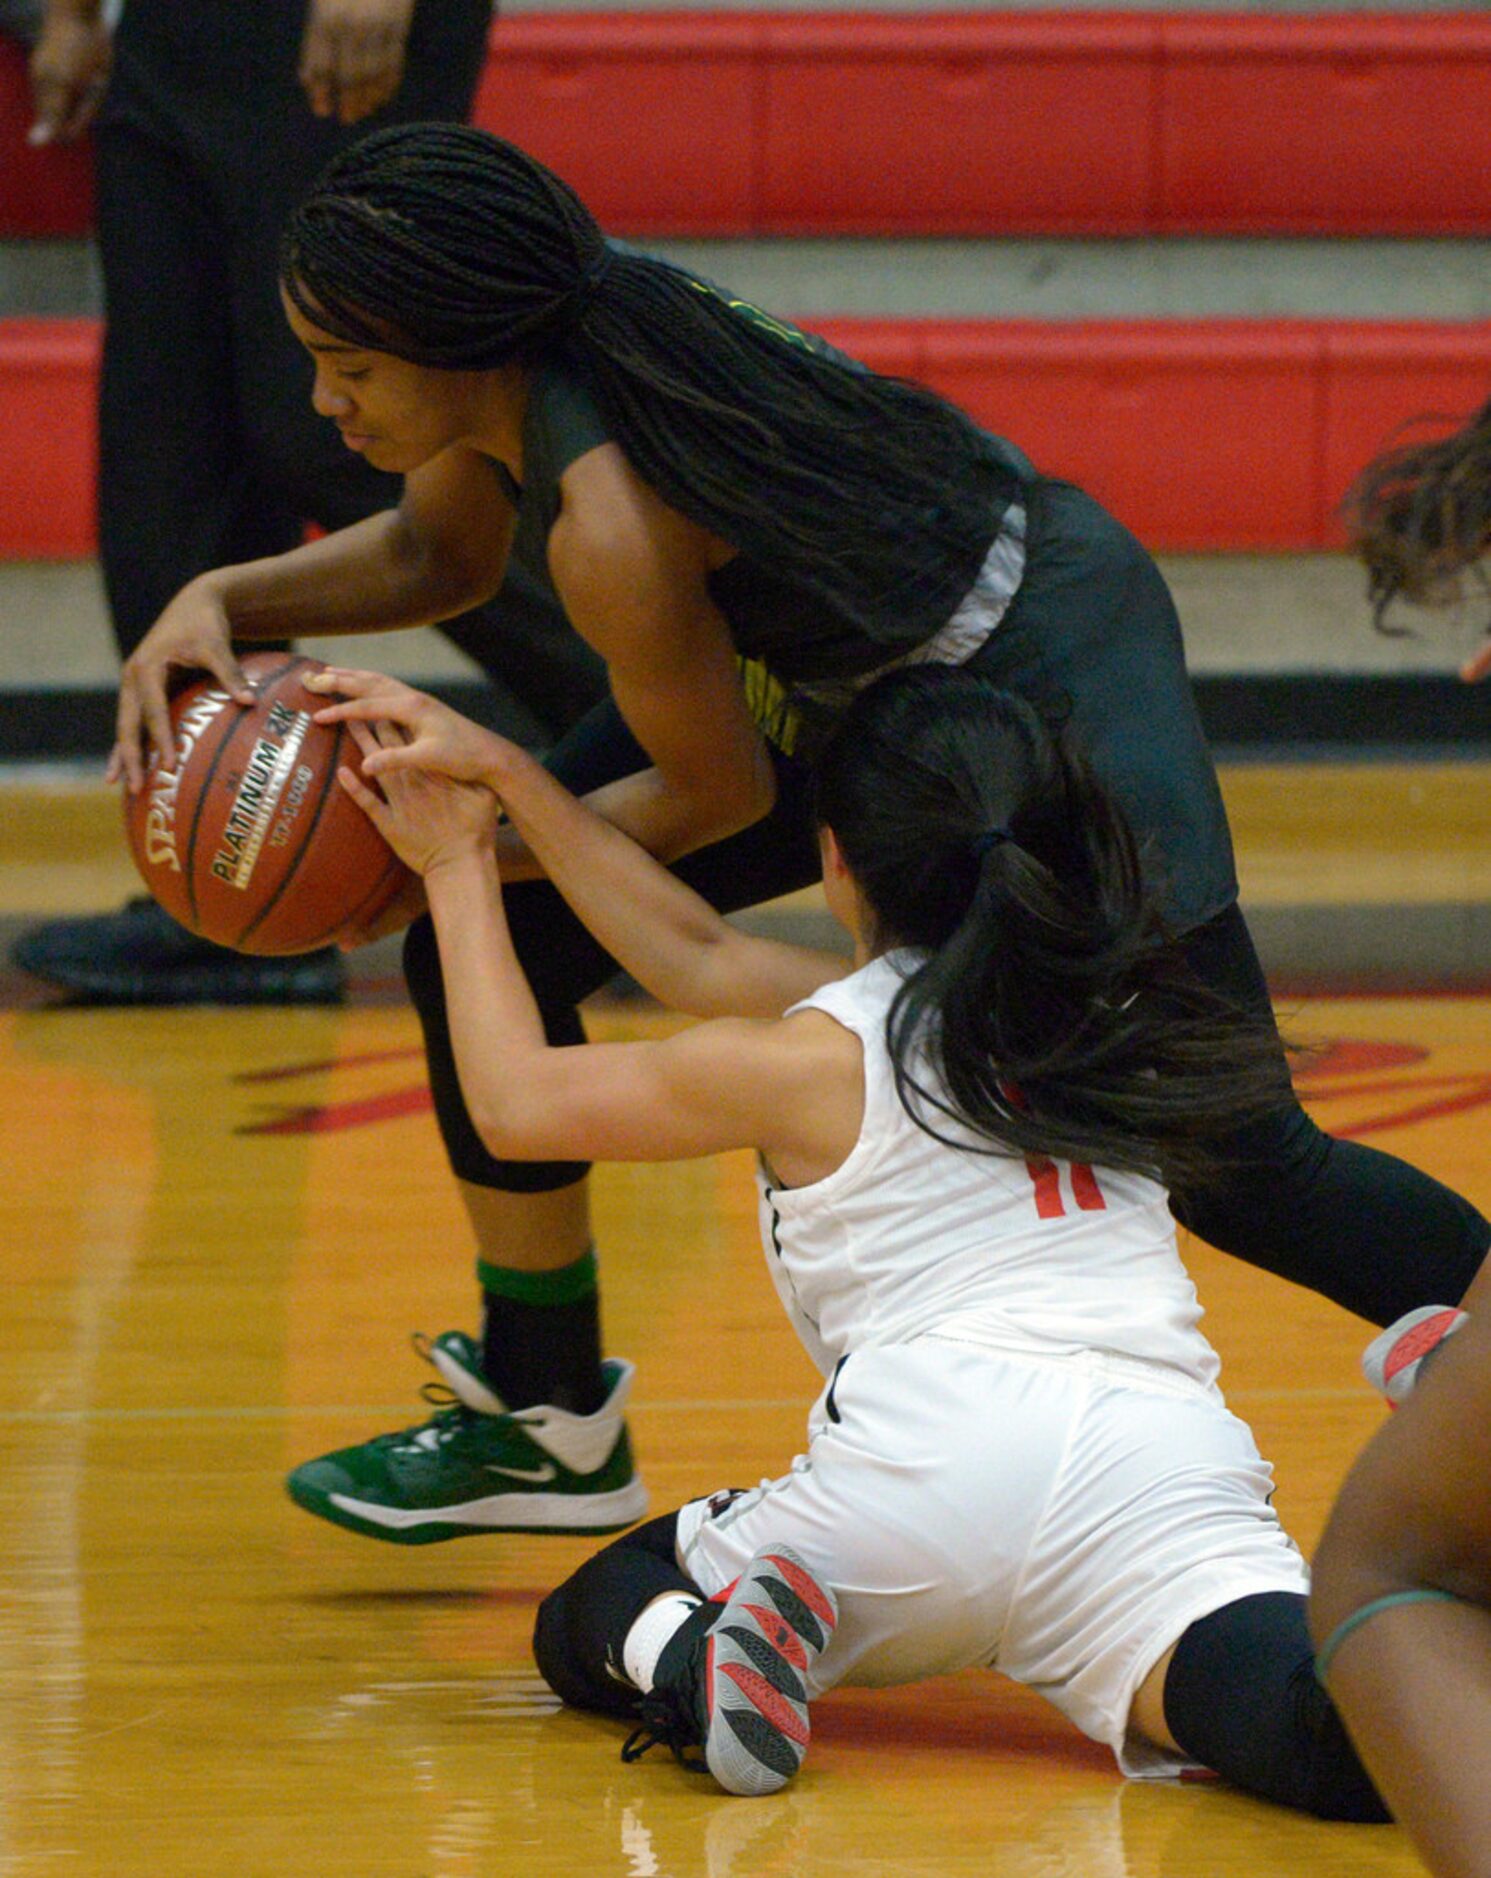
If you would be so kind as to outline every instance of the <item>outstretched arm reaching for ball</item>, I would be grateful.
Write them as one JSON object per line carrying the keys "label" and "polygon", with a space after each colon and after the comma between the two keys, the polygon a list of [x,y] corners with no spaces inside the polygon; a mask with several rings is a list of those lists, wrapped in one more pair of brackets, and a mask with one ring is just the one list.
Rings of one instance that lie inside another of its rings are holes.
{"label": "outstretched arm reaching for ball", "polygon": [[[340,780],[409,866],[421,871],[439,943],[457,1071],[474,1124],[489,1150],[506,1158],[674,1159],[748,1146],[765,1151],[782,1178],[798,1183],[820,1178],[841,1162],[857,1138],[863,1107],[863,1064],[859,1041],[834,1021],[813,1010],[777,1022],[724,1019],[699,1025],[663,1042],[551,1048],[507,929],[492,838],[499,806],[488,788],[417,769],[392,765],[379,772],[382,797],[345,769]],[[694,897],[636,846],[569,798],[578,815],[568,830],[600,868],[605,883],[586,900],[649,898],[658,876],[690,901]],[[615,922],[628,936],[623,962],[642,976],[658,965],[685,978],[689,953],[710,949],[681,928],[673,895],[663,895],[669,915],[655,933],[645,911]],[[786,973],[794,972],[797,996],[844,972],[843,960],[752,940],[750,953],[771,972],[768,951],[796,956],[775,964],[779,1016]],[[366,766],[399,746],[403,734],[391,724],[371,728],[353,721]],[[759,984],[745,995],[764,1002]]]}
{"label": "outstretched arm reaching for ball", "polygon": [[504,880],[544,873],[602,945],[662,1003],[696,1016],[775,1016],[849,968],[839,955],[766,941],[740,932],[646,852],[627,827],[624,785],[598,790],[581,803],[525,750],[398,681],[359,671],[331,669],[307,681],[310,690],[347,694],[352,702],[316,714],[322,722],[346,721],[356,732],[371,718],[399,731],[364,750],[365,772],[381,782],[422,770],[463,782],[480,782],[499,798],[511,825],[497,833],[496,854]]}
{"label": "outstretched arm reaching for ball", "polygon": [[[410,867],[423,874],[442,860],[441,839],[462,842],[471,831],[500,860],[494,820],[473,831],[462,820],[476,813],[464,791],[473,788],[506,813],[559,892],[606,950],[661,1003],[695,1016],[775,1017],[852,967],[843,955],[770,941],[740,931],[625,834],[572,794],[526,751],[430,699],[420,697],[402,725],[382,724],[376,735],[355,718],[348,723],[363,752],[364,773],[386,791],[386,802],[348,773],[344,783]],[[328,673],[309,681],[316,689],[334,689],[335,675]],[[435,790],[437,781],[451,784],[448,797]]]}

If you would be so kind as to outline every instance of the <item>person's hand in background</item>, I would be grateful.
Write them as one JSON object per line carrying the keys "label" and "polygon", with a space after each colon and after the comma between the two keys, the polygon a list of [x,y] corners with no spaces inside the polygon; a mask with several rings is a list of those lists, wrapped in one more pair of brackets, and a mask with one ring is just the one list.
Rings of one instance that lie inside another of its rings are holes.
{"label": "person's hand in background", "polygon": [[357,123],[390,99],[402,82],[407,41],[413,10],[413,0],[310,0],[298,76],[316,116],[335,117],[343,124]]}

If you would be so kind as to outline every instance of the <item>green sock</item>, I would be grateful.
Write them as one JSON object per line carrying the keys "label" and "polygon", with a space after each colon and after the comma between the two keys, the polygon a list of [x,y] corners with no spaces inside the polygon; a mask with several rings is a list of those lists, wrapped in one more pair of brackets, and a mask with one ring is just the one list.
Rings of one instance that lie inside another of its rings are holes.
{"label": "green sock", "polygon": [[592,1247],[575,1262],[549,1271],[525,1271],[477,1261],[484,1306],[482,1360],[485,1377],[510,1410],[545,1404],[588,1415],[601,1406],[607,1394],[601,1366],[597,1261]]}

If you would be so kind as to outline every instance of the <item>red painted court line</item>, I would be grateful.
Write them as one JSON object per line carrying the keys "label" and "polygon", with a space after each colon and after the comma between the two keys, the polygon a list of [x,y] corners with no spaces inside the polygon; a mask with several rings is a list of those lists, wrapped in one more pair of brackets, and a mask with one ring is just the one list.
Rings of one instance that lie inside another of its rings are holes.
{"label": "red painted court line", "polygon": [[235,1130],[236,1134],[254,1136],[286,1136],[336,1133],[426,1112],[433,1106],[429,1088],[421,1086],[394,1091],[359,1101],[294,1110],[269,1121],[245,1124]]}
{"label": "red painted court line", "polygon": [[406,1048],[369,1052],[343,1057],[322,1059],[236,1073],[232,1080],[239,1084],[258,1084],[335,1071],[389,1061],[401,1061],[422,1058],[422,1051],[417,1045]]}

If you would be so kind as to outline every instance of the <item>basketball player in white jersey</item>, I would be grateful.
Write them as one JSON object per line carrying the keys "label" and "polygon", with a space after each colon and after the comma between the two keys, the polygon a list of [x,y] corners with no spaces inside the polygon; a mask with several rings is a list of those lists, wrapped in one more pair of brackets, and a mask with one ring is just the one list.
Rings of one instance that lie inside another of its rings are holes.
{"label": "basketball player in white jersey", "polygon": [[[826,898],[855,940],[854,962],[741,934],[528,757],[403,686],[361,672],[328,672],[384,798],[346,773],[345,785],[424,881],[439,943],[462,1091],[484,1140],[501,1156],[673,1159],[747,1145],[757,1149],[765,1256],[790,1318],[825,1377],[804,1453],[778,1481],[697,1500],[614,1541],[544,1601],[534,1637],[539,1667],[565,1700],[640,1722],[626,1753],[664,1741],[737,1794],[775,1791],[802,1761],[811,1699],[842,1681],[886,1685],[984,1664],[1038,1689],[1136,1777],[1205,1766],[1258,1793],[1336,1819],[1386,1816],[1312,1667],[1305,1564],[1270,1507],[1271,1475],[1247,1428],[1226,1411],[1193,1288],[1180,1262],[1162,1180],[1206,1166],[1210,1143],[1278,1100],[1276,1042],[1189,976],[1157,932],[1131,833],[1088,771],[1024,703],[970,670],[922,665],[893,671],[862,690],[821,755],[817,775]],[[551,1048],[509,941],[492,843],[498,799],[555,884],[609,952],[662,1001],[713,1020],[662,1043]],[[430,1352],[461,1402],[489,1407],[470,1340],[443,1337]]]}

